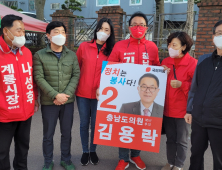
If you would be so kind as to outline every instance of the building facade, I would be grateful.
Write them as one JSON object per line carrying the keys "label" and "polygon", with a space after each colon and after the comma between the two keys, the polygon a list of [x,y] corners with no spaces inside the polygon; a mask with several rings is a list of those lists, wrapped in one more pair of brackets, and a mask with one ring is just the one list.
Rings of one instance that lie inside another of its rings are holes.
{"label": "building facade", "polygon": [[[146,14],[154,14],[156,10],[155,1],[156,0],[78,0],[82,5],[81,9],[83,10],[81,11],[75,11],[73,15],[82,16],[85,18],[97,18],[97,15],[95,11],[97,11],[103,7],[103,6],[107,6],[120,5],[121,7],[126,13],[128,15],[132,14],[137,11],[140,11]],[[164,0],[165,4],[164,5],[164,13],[186,13],[187,11],[187,0]],[[20,0],[16,1],[12,0],[0,0],[0,3],[4,4],[8,6],[15,6],[19,9],[21,9],[26,12],[31,12],[35,13],[35,1],[33,0]],[[51,19],[50,14],[51,14],[57,10],[61,9],[61,5],[64,4],[64,0],[46,0],[44,10],[44,16],[46,20],[50,21]],[[172,15],[170,19],[170,20],[179,21],[184,21],[187,19],[185,18],[181,18],[181,16],[173,15]],[[199,11],[198,7],[195,4],[194,10],[197,14]]]}

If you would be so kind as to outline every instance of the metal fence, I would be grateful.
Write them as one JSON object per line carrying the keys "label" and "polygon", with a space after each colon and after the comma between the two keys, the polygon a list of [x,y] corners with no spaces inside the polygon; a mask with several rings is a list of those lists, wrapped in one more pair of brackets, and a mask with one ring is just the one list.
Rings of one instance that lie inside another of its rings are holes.
{"label": "metal fence", "polygon": [[91,41],[89,40],[93,39],[94,34],[93,36],[93,34],[95,29],[97,25],[97,18],[75,18],[74,27],[74,46],[79,46],[80,44],[81,43],[85,41]]}
{"label": "metal fence", "polygon": [[[148,20],[148,30],[146,35],[146,39],[153,41],[157,44],[159,49],[163,51],[167,50],[167,37],[172,33],[178,31],[183,31],[186,23],[187,13],[170,13],[166,14],[160,14],[159,17],[159,21],[156,21],[156,15],[154,14],[146,14],[146,16]],[[79,46],[82,42],[86,41],[90,41],[93,37],[94,36],[93,34],[95,29],[97,25],[97,19],[99,18],[75,18],[74,27],[74,35],[68,35],[70,36],[74,36],[74,46]],[[123,31],[122,37],[119,37],[120,40],[127,39],[130,37],[129,31],[128,29],[129,25],[128,23],[131,16],[132,15],[125,15],[123,19],[122,27]],[[195,43],[196,37],[197,26],[198,18],[198,14],[195,14],[194,25],[193,33],[193,37],[192,37]],[[161,27],[160,21],[161,17],[163,18],[162,35],[160,32],[160,25]],[[158,24],[158,29],[154,26]],[[195,49],[195,45],[191,48]]]}
{"label": "metal fence", "polygon": [[49,43],[48,39],[45,33],[34,32],[26,31],[25,35],[26,41],[25,45],[28,46],[40,46],[38,45],[45,46]]}
{"label": "metal fence", "polygon": [[[159,17],[159,24],[158,29],[157,44],[159,49],[166,50],[167,48],[167,37],[172,33],[178,31],[184,31],[184,30],[186,23],[187,13],[171,13],[167,14],[160,14]],[[194,41],[196,40],[197,22],[198,16],[199,15],[195,14],[194,15],[193,31],[193,35],[192,37]],[[160,28],[161,26],[160,21],[163,16],[164,21],[162,34],[160,31],[162,29]]]}

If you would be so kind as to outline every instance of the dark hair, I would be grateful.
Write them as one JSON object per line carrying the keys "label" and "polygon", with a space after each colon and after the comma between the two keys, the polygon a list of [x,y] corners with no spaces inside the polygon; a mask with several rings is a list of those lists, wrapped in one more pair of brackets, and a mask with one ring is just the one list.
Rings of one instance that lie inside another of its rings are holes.
{"label": "dark hair", "polygon": [[144,74],[144,75],[140,77],[138,84],[140,84],[141,80],[146,77],[153,78],[156,80],[158,88],[159,86],[159,81],[158,77],[151,73],[148,73]]}
{"label": "dark hair", "polygon": [[181,52],[184,54],[185,54],[190,51],[191,48],[193,44],[193,41],[187,33],[183,32],[175,32],[173,33],[168,36],[167,43],[167,47],[169,44],[174,38],[178,38],[180,40],[181,44],[181,46],[182,46],[186,45],[186,49],[183,51]]}
{"label": "dark hair", "polygon": [[51,30],[52,30],[57,27],[62,27],[60,26],[64,27],[65,33],[66,31],[66,26],[62,23],[64,22],[57,21],[53,21],[49,23],[46,28],[46,33],[50,34]]}
{"label": "dark hair", "polygon": [[110,55],[115,44],[115,41],[114,28],[111,20],[107,18],[104,18],[100,19],[95,30],[94,31],[94,37],[92,41],[90,42],[95,43],[93,42],[97,40],[97,32],[101,29],[104,22],[107,22],[109,24],[111,31],[109,38],[106,41],[106,48],[102,50],[103,54],[107,56],[109,56]]}
{"label": "dark hair", "polygon": [[131,22],[134,17],[143,17],[145,19],[146,25],[147,27],[148,25],[148,20],[145,14],[139,11],[137,12],[135,12],[131,17],[129,21],[129,27],[131,24]]}
{"label": "dark hair", "polygon": [[219,21],[214,25],[213,30],[213,34],[215,34],[216,28],[217,27],[221,25],[222,25],[222,20]]}
{"label": "dark hair", "polygon": [[22,17],[10,14],[11,15],[6,15],[2,18],[1,23],[1,29],[3,30],[4,27],[9,27],[9,28],[13,27],[13,22],[17,20],[22,21]]}

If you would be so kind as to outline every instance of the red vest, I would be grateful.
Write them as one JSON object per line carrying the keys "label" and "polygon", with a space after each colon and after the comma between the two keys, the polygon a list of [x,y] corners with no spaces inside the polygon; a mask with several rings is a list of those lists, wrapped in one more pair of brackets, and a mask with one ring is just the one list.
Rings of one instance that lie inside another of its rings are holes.
{"label": "red vest", "polygon": [[17,51],[16,55],[12,52],[8,53],[10,49],[4,40],[2,36],[0,38],[0,97],[0,122],[24,121],[31,117],[34,113],[34,108],[35,98],[33,88],[32,64],[32,55],[29,49],[23,46],[21,49],[23,55],[20,55],[19,50]]}

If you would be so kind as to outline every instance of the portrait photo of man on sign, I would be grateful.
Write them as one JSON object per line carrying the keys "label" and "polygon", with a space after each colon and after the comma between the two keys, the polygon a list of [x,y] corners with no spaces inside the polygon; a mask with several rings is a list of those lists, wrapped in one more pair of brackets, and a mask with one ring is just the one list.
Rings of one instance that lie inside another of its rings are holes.
{"label": "portrait photo of man on sign", "polygon": [[122,104],[122,106],[119,112],[122,113],[126,113],[140,115],[144,116],[161,117],[162,119],[163,113],[163,109],[164,107],[154,102],[155,99],[158,94],[159,90],[159,81],[158,77],[151,73],[147,73],[142,76],[141,76],[139,80],[137,89],[141,100],[134,102]]}
{"label": "portrait photo of man on sign", "polygon": [[118,147],[119,149],[119,159],[127,162],[130,158],[130,156],[140,158],[139,156],[141,151],[146,151],[158,153],[160,146],[162,126],[163,108],[164,109],[167,74],[162,67],[125,63],[119,63],[103,62],[103,68],[101,73],[100,90],[100,97],[98,102],[96,122],[94,139],[94,143],[97,144]]}

